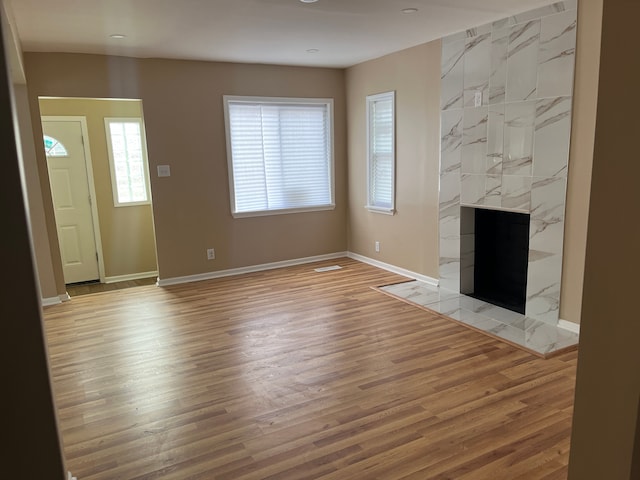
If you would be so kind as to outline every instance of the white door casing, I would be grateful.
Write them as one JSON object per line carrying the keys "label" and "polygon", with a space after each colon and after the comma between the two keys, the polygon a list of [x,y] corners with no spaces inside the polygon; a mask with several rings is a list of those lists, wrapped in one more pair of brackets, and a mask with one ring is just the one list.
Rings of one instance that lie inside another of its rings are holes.
{"label": "white door casing", "polygon": [[93,186],[90,163],[83,139],[83,132],[86,132],[86,125],[82,117],[42,117],[43,133],[57,140],[65,147],[67,155],[61,156],[47,156],[47,163],[65,283],[72,283],[102,279],[103,270],[98,253],[100,243],[95,209],[92,200]]}

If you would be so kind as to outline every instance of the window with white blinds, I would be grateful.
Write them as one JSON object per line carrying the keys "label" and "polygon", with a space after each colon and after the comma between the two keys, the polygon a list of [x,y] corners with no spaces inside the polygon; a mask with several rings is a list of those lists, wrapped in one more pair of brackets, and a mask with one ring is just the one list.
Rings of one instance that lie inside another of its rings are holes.
{"label": "window with white blinds", "polygon": [[367,96],[367,130],[368,152],[368,199],[366,207],[370,210],[390,214],[394,213],[395,203],[395,91]]}
{"label": "window with white blinds", "polygon": [[333,175],[332,99],[301,99],[224,96],[224,100],[232,213],[234,217],[277,214],[334,208]]}

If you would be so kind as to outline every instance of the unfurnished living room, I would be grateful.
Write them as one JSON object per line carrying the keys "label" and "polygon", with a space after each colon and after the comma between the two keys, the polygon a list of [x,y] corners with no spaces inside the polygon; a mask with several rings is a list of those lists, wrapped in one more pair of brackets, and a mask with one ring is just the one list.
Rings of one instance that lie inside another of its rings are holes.
{"label": "unfurnished living room", "polygon": [[640,71],[636,26],[640,18],[640,3],[634,0],[190,0],[2,0],[3,80],[0,88],[5,141],[0,143],[6,167],[1,193],[8,212],[0,264],[5,265],[0,316],[3,326],[3,479],[313,479],[640,480],[640,321],[635,303],[640,240],[637,149]]}

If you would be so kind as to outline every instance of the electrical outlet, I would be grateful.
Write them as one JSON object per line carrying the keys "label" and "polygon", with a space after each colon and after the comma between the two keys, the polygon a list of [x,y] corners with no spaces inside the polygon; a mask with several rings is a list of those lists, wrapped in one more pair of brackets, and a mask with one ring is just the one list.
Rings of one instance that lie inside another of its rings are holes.
{"label": "electrical outlet", "polygon": [[214,248],[211,248],[207,249],[207,258],[208,260],[212,260],[215,259],[215,252]]}
{"label": "electrical outlet", "polygon": [[375,252],[379,253],[380,251],[380,243],[379,241],[375,241]]}

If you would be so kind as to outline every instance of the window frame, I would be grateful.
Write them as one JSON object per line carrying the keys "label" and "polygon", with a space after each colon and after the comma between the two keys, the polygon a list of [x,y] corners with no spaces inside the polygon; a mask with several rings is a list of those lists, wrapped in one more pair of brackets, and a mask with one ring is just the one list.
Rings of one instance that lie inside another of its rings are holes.
{"label": "window frame", "polygon": [[[233,218],[239,218],[267,216],[319,211],[335,210],[335,164],[334,113],[334,100],[330,98],[272,97],[254,96],[223,95],[223,101],[225,128],[230,204],[230,210]],[[247,211],[236,211],[235,184],[231,140],[229,103],[241,103],[267,105],[297,105],[314,104],[325,105],[327,112],[327,124],[328,144],[327,151],[329,156],[328,163],[329,170],[328,175],[330,194],[330,203],[323,205]]]}
{"label": "window frame", "polygon": [[[396,148],[396,120],[395,109],[396,111],[395,91],[389,91],[366,96],[366,131],[367,153],[367,201],[365,208],[371,212],[392,215],[396,213]],[[391,100],[392,120],[392,158],[391,162],[392,166],[391,171],[391,206],[380,205],[376,205],[372,196],[372,174],[374,157],[373,156],[372,141],[373,143],[372,132],[373,128],[372,121],[373,106],[376,101]]]}
{"label": "window frame", "polygon": [[[151,197],[150,178],[146,139],[144,124],[142,117],[104,117],[105,132],[110,170],[112,191],[114,207],[126,207],[148,205],[152,204]],[[118,194],[117,180],[111,135],[110,123],[137,123],[140,129],[143,171],[146,195],[147,199],[143,201],[120,202]]]}

